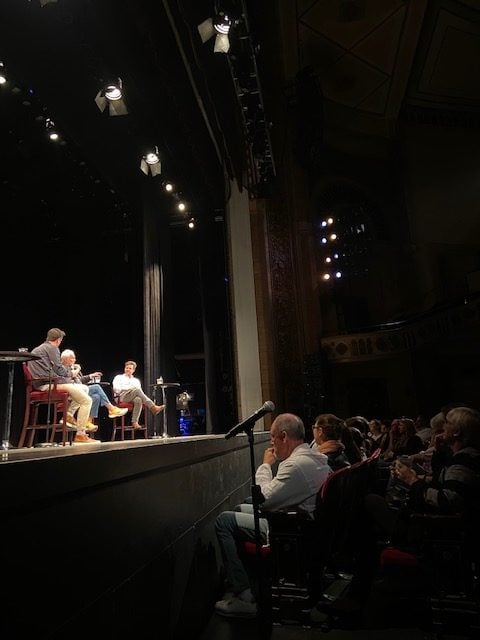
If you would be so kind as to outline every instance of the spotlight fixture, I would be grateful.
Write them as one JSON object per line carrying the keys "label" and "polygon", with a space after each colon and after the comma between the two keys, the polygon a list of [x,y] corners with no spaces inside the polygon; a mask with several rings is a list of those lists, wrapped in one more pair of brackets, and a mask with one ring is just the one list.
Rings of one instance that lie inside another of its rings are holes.
{"label": "spotlight fixture", "polygon": [[186,210],[186,206],[184,202],[180,201],[177,205],[177,209],[181,212],[184,212]]}
{"label": "spotlight fixture", "polygon": [[150,173],[152,176],[161,175],[161,164],[157,145],[153,150],[149,150],[142,158],[140,165],[141,170],[147,175]]}
{"label": "spotlight fixture", "polygon": [[168,181],[163,184],[165,191],[169,193],[172,193],[174,189],[174,185],[170,182]]}
{"label": "spotlight fixture", "polygon": [[95,98],[95,102],[102,113],[108,105],[108,112],[110,116],[119,116],[129,114],[123,98],[122,80],[119,77],[115,82],[111,82],[107,84],[100,90]]}
{"label": "spotlight fixture", "polygon": [[194,229],[195,227],[195,220],[192,216],[189,221],[188,224],[188,228],[190,229]]}
{"label": "spotlight fixture", "polygon": [[206,42],[216,34],[214,49],[214,53],[228,53],[230,46],[229,38],[228,35],[233,22],[232,18],[227,15],[227,13],[220,11],[213,19],[209,18],[197,26],[203,44]]}
{"label": "spotlight fixture", "polygon": [[0,61],[0,85],[5,84],[6,84],[7,80],[7,77],[5,69],[4,63]]}
{"label": "spotlight fixture", "polygon": [[50,118],[46,118],[45,125],[47,134],[50,140],[55,142],[59,140],[59,135],[57,131],[54,123]]}

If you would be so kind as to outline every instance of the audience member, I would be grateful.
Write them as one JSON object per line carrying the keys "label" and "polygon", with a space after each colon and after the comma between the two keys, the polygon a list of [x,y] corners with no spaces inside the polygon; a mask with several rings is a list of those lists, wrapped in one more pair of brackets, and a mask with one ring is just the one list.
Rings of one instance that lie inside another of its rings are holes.
{"label": "audience member", "polygon": [[[257,468],[255,480],[261,491],[263,498],[262,509],[270,511],[282,511],[296,507],[306,513],[309,517],[313,517],[318,492],[330,472],[327,457],[305,442],[305,429],[302,420],[296,415],[285,413],[276,417],[270,428],[271,446],[264,452],[263,463]],[[217,517],[215,528],[221,552],[226,576],[227,592],[215,605],[216,612],[224,616],[237,617],[251,617],[256,615],[257,608],[247,572],[238,554],[237,543],[246,540],[255,541],[255,524],[252,504],[243,504],[238,506],[236,511],[224,511]],[[268,527],[267,519],[260,517],[260,532],[263,542],[267,541]],[[272,466],[276,461],[280,461],[276,475],[272,474]]]}
{"label": "audience member", "polygon": [[[353,464],[362,461],[365,457],[365,453],[360,448],[357,443],[360,432],[355,428],[351,429],[345,424],[341,432],[341,440],[345,447],[345,453],[350,463]],[[353,435],[356,434],[356,437]]]}
{"label": "audience member", "polygon": [[78,413],[76,423],[76,433],[73,442],[83,444],[99,442],[90,438],[86,432],[86,426],[88,422],[92,402],[91,398],[81,385],[75,384],[72,378],[71,370],[64,365],[61,360],[59,347],[65,335],[64,331],[58,328],[50,328],[47,333],[45,341],[30,351],[35,355],[39,356],[40,360],[31,360],[28,365],[33,377],[42,381],[33,381],[33,388],[44,391],[49,389],[49,379],[55,379],[57,390],[67,391],[72,401],[78,403]]}
{"label": "audience member", "polygon": [[432,429],[426,418],[423,414],[419,414],[416,418],[414,422],[416,435],[421,439],[424,446],[429,443],[431,436]]}
{"label": "audience member", "polygon": [[427,447],[422,451],[410,456],[413,462],[416,462],[424,467],[427,477],[437,477],[439,472],[448,461],[451,456],[451,450],[446,444],[443,438],[443,434],[445,422],[445,416],[441,410],[430,419],[430,423],[431,435]]}
{"label": "audience member", "polygon": [[367,437],[368,431],[368,422],[365,417],[357,415],[358,416],[352,416],[346,419],[345,423],[347,427],[351,432],[354,441],[361,453],[361,459],[366,459],[370,453],[369,444]]}
{"label": "audience member", "polygon": [[[95,421],[98,417],[99,407],[103,406],[107,408],[109,418],[121,417],[127,413],[128,409],[117,407],[113,405],[100,384],[93,381],[103,374],[97,371],[83,376],[80,365],[76,363],[76,355],[74,351],[70,349],[65,349],[61,354],[61,360],[63,364],[71,370],[74,383],[82,385],[92,399],[92,404],[89,419],[86,428],[91,431],[95,431],[99,428],[95,425]],[[75,419],[74,415],[78,407],[78,403],[72,400],[70,404],[68,417],[69,423],[75,425]]]}
{"label": "audience member", "polygon": [[369,426],[368,438],[370,442],[370,448],[371,452],[379,448],[383,454],[387,446],[388,442],[388,431],[385,427],[384,421],[377,419],[371,419],[368,424]]}
{"label": "audience member", "polygon": [[345,467],[350,466],[350,462],[346,454],[345,446],[341,440],[342,430],[346,428],[344,421],[333,414],[320,414],[315,420],[313,427],[314,441],[312,445],[316,447],[320,453],[327,455],[329,465],[332,471]]}
{"label": "audience member", "polygon": [[410,515],[417,513],[456,515],[461,516],[467,535],[478,530],[480,519],[480,412],[466,407],[457,407],[448,411],[443,437],[444,442],[450,449],[452,453],[450,460],[441,470],[436,479],[418,475],[414,468],[397,459],[392,463],[391,470],[392,476],[409,490],[407,501],[402,509],[391,508],[384,496],[371,493],[365,497],[365,520],[359,523],[357,535],[356,563],[357,571],[351,584],[348,604],[364,602],[375,573],[379,550],[377,536],[392,539],[395,544],[400,546],[404,543],[412,544],[409,528]]}
{"label": "audience member", "polygon": [[136,429],[140,429],[139,420],[142,411],[143,405],[147,406],[152,414],[156,415],[163,411],[165,407],[164,405],[158,405],[143,392],[140,380],[134,375],[137,365],[133,360],[127,360],[124,366],[124,373],[115,376],[112,383],[114,396],[122,402],[133,403],[132,418],[132,426]]}
{"label": "audience member", "polygon": [[400,456],[404,455],[408,456],[422,451],[423,447],[422,441],[415,433],[414,421],[410,418],[402,417],[397,420],[394,427],[391,428],[392,439],[388,449],[383,456],[383,460],[393,460]]}

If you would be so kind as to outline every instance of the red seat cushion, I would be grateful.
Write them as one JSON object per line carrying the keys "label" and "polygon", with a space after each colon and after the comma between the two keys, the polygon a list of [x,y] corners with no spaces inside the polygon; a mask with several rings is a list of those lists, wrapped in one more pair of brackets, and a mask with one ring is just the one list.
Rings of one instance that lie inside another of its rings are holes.
{"label": "red seat cushion", "polygon": [[[245,542],[244,543],[244,549],[248,555],[250,555],[254,556],[256,553],[256,542],[247,541]],[[267,544],[263,544],[261,547],[261,556],[263,557],[267,557],[270,553],[270,546]]]}
{"label": "red seat cushion", "polygon": [[380,562],[382,567],[391,566],[416,567],[419,565],[418,557],[413,554],[393,547],[388,547],[381,553]]}

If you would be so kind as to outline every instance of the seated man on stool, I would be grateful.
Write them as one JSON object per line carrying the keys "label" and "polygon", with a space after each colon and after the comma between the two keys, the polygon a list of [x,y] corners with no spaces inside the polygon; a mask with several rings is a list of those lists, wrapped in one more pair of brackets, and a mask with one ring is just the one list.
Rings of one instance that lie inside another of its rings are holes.
{"label": "seated man on stool", "polygon": [[[276,417],[271,426],[271,447],[265,451],[262,464],[257,468],[255,480],[264,498],[262,508],[271,511],[282,511],[297,507],[313,517],[317,494],[330,472],[327,456],[305,443],[305,431],[303,421],[295,414],[285,413]],[[240,511],[224,511],[217,517],[215,527],[225,569],[227,585],[227,591],[221,600],[215,604],[215,611],[221,615],[232,617],[252,617],[256,615],[257,609],[254,596],[251,590],[248,575],[237,553],[237,542],[247,540],[255,541],[255,526],[252,505],[240,505]],[[267,541],[268,525],[266,518],[260,518],[260,531],[263,543]],[[273,478],[272,465],[280,461],[276,475]]]}
{"label": "seated man on stool", "polygon": [[[101,372],[94,372],[89,374],[83,375],[80,365],[76,363],[76,355],[74,351],[70,349],[64,349],[61,354],[61,360],[63,364],[71,370],[74,383],[82,385],[84,389],[92,399],[92,404],[89,419],[85,428],[91,432],[97,431],[98,427],[94,422],[98,417],[99,407],[104,405],[107,409],[109,418],[121,417],[127,413],[128,409],[114,406],[110,401],[100,384],[94,383],[95,378],[102,375]],[[78,407],[78,403],[71,401],[69,409],[68,420],[71,425],[75,426],[75,419],[74,415]]]}
{"label": "seated man on stool", "polygon": [[164,405],[158,405],[143,392],[140,380],[134,375],[137,365],[134,361],[130,360],[125,362],[124,369],[124,373],[114,377],[112,384],[114,397],[118,398],[122,402],[133,403],[132,420],[132,426],[136,429],[140,429],[139,420],[143,405],[147,406],[152,414],[156,415],[163,411],[165,407]]}

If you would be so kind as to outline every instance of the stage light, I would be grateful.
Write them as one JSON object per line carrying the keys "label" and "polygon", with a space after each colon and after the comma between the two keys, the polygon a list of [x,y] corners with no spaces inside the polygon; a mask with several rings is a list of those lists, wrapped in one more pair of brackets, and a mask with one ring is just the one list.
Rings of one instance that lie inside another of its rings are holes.
{"label": "stage light", "polygon": [[233,21],[225,12],[221,11],[213,18],[209,18],[197,26],[203,44],[206,42],[216,34],[214,49],[214,53],[228,53],[230,46],[228,34],[232,25]]}
{"label": "stage light", "polygon": [[6,84],[7,80],[7,77],[4,64],[3,62],[0,62],[0,85],[5,84]]}
{"label": "stage light", "polygon": [[173,192],[174,188],[174,187],[173,183],[169,182],[165,182],[164,184],[164,188],[166,192],[171,193]]}
{"label": "stage light", "polygon": [[192,216],[189,221],[188,224],[188,228],[193,229],[195,228],[195,220]]}
{"label": "stage light", "polygon": [[159,148],[155,146],[154,150],[150,150],[142,157],[140,165],[141,170],[147,175],[150,173],[152,176],[161,175],[161,164],[158,149]]}
{"label": "stage light", "polygon": [[107,84],[100,90],[95,98],[95,102],[102,113],[108,105],[108,112],[110,116],[119,116],[129,114],[123,98],[123,93],[122,82],[120,78],[116,82],[112,82]]}
{"label": "stage light", "polygon": [[47,134],[50,140],[55,142],[59,140],[59,135],[57,131],[54,123],[50,118],[46,118],[45,125]]}

